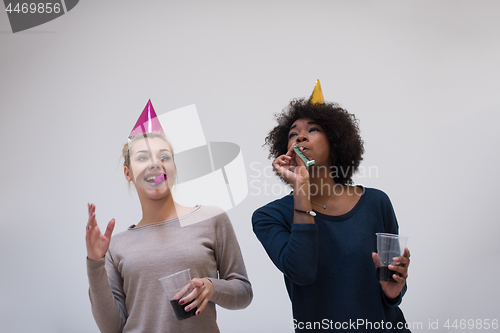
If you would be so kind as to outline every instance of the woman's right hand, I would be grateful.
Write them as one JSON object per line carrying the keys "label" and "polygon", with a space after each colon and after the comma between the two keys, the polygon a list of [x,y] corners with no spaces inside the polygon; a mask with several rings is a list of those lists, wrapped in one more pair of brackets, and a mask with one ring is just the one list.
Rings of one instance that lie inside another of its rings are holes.
{"label": "woman's right hand", "polygon": [[273,168],[296,190],[301,188],[301,186],[309,185],[309,173],[305,165],[298,155],[295,152],[292,145],[286,154],[280,156],[275,159],[272,164]]}
{"label": "woman's right hand", "polygon": [[112,233],[115,225],[115,220],[111,219],[107,226],[107,228],[104,235],[101,233],[96,221],[95,206],[94,204],[88,204],[88,209],[89,217],[86,230],[86,239],[87,255],[88,259],[93,260],[98,260],[104,257],[108,250],[111,238]]}

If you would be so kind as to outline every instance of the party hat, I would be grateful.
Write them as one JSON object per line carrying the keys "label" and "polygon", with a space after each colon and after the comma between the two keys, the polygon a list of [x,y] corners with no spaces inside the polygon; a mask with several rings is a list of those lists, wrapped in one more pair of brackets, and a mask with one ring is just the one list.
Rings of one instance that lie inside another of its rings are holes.
{"label": "party hat", "polygon": [[316,82],[314,89],[309,99],[309,103],[314,104],[324,104],[325,102],[323,96],[321,87],[319,79]]}
{"label": "party hat", "polygon": [[138,134],[151,133],[165,134],[160,123],[155,111],[150,100],[149,99],[147,104],[136,123],[134,127],[129,136],[129,140],[130,139]]}

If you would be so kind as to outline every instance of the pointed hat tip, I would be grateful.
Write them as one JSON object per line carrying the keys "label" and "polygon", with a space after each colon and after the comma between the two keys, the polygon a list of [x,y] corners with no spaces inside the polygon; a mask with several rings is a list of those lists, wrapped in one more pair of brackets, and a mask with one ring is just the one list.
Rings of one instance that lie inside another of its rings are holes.
{"label": "pointed hat tip", "polygon": [[317,79],[314,89],[309,99],[309,103],[314,104],[323,104],[325,103],[319,79]]}
{"label": "pointed hat tip", "polygon": [[149,99],[147,104],[138,119],[133,129],[129,135],[129,139],[130,138],[138,134],[151,133],[165,134],[162,128],[153,106],[150,99]]}

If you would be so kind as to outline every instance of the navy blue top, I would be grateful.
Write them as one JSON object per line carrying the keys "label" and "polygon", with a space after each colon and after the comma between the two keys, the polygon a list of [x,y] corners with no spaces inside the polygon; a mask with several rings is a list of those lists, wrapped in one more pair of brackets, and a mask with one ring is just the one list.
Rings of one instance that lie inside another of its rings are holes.
{"label": "navy blue top", "polygon": [[[378,281],[371,254],[376,251],[376,232],[398,233],[398,223],[390,200],[384,192],[370,188],[363,188],[363,194],[353,209],[347,213],[339,216],[328,216],[316,210],[315,224],[293,224],[294,203],[292,194],[272,202],[256,210],[252,216],[253,230],[274,263],[284,275],[287,290],[292,303],[295,332],[322,332],[341,328],[361,332],[409,332],[409,330],[397,330],[397,325],[404,327],[405,319],[398,306],[406,290],[406,285],[398,298],[391,301],[385,295]],[[382,329],[392,325],[392,330]]]}

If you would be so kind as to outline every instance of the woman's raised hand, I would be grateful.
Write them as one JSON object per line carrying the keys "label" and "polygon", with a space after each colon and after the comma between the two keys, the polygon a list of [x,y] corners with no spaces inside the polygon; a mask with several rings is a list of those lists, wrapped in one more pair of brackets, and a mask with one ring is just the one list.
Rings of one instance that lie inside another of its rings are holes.
{"label": "woman's raised hand", "polygon": [[292,185],[295,190],[299,189],[303,185],[309,184],[309,173],[305,165],[298,155],[293,151],[293,144],[286,154],[280,156],[275,159],[272,164],[274,168],[288,183]]}
{"label": "woman's raised hand", "polygon": [[94,204],[88,204],[88,209],[89,217],[86,230],[86,239],[87,255],[88,259],[93,260],[98,260],[104,257],[109,247],[111,237],[115,224],[115,220],[111,219],[104,234],[101,233],[96,221],[95,206]]}

